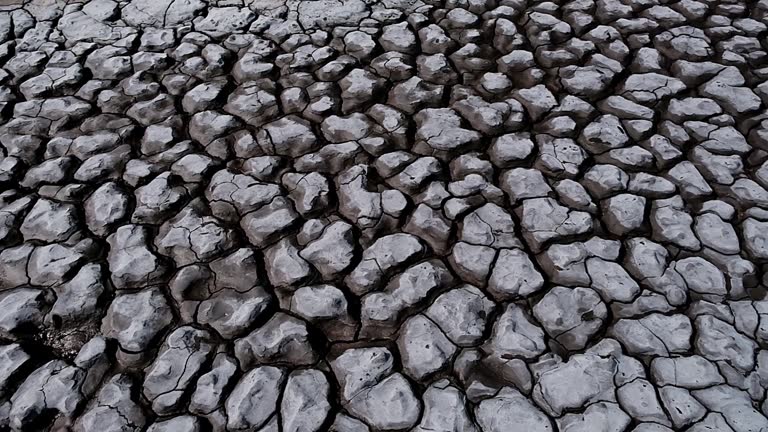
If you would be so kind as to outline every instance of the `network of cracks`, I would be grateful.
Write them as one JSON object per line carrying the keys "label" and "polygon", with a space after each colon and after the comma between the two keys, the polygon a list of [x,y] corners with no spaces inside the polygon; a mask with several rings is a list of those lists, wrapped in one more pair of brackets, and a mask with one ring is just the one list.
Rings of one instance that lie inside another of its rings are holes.
{"label": "network of cracks", "polygon": [[521,432],[768,432],[768,266],[768,0],[3,0],[0,9],[0,430],[98,432]]}

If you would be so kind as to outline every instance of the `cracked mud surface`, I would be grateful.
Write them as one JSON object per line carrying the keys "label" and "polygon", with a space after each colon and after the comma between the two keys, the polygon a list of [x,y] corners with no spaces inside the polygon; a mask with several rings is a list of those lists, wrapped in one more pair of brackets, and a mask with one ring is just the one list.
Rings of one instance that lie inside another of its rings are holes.
{"label": "cracked mud surface", "polygon": [[0,15],[0,430],[99,432],[322,432],[561,432],[768,432],[768,0],[133,0],[1,0]]}

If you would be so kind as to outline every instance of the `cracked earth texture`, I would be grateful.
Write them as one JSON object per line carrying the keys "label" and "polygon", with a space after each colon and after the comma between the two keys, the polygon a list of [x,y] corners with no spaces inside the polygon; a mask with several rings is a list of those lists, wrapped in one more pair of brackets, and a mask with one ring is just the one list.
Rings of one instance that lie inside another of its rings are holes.
{"label": "cracked earth texture", "polygon": [[768,432],[768,0],[27,0],[0,1],[0,431],[149,432],[429,432]]}

